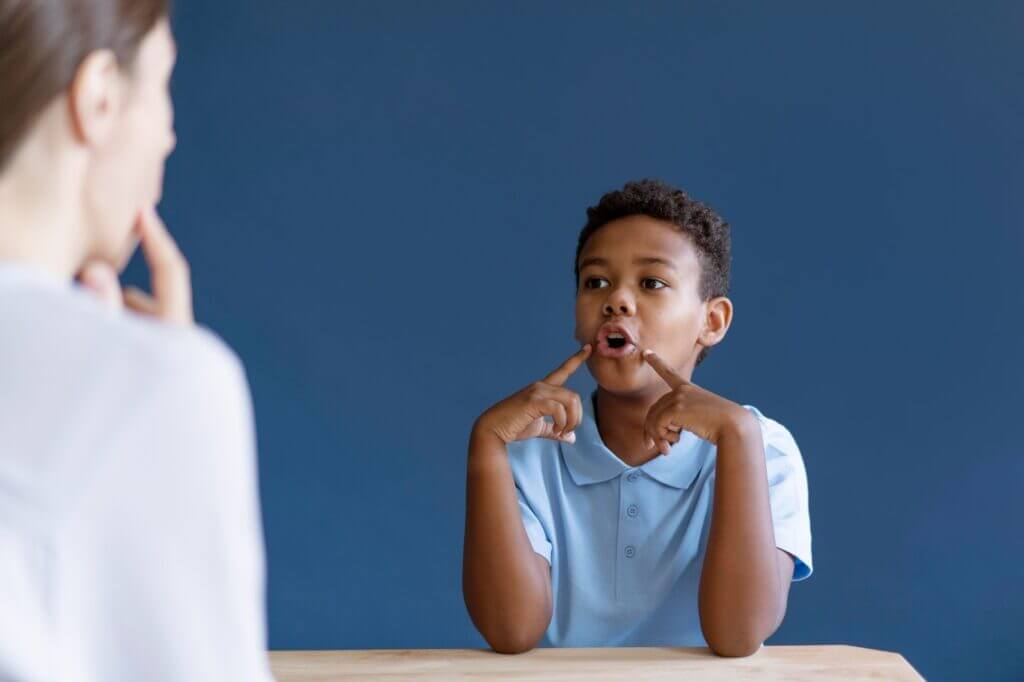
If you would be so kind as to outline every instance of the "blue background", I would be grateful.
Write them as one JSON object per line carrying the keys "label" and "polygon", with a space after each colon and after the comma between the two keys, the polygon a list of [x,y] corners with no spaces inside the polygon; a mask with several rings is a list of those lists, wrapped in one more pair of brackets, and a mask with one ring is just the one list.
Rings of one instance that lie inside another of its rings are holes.
{"label": "blue background", "polygon": [[[754,404],[791,428],[802,448],[809,474],[816,574],[793,588],[786,622],[770,643],[845,643],[898,651],[931,680],[1024,678],[1022,572],[1024,560],[1021,439],[1024,227],[1024,6],[1019,3],[594,3],[426,3],[219,1],[179,0],[175,20],[181,54],[174,84],[180,144],[169,164],[163,213],[193,265],[198,317],[225,337],[247,363],[257,411],[268,562],[271,648],[481,647],[465,613],[460,590],[465,445],[471,421],[488,405],[549,371],[572,350],[573,246],[587,206],[628,179],[650,176],[676,183],[717,208],[733,224],[735,325],[695,379],[729,398]],[[137,260],[128,279],[145,279]]]}

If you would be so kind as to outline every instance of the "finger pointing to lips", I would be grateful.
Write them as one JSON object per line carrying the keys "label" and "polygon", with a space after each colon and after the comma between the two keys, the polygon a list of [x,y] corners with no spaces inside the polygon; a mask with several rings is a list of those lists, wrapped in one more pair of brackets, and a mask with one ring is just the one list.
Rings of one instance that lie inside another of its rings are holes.
{"label": "finger pointing to lips", "polygon": [[651,366],[660,377],[673,389],[677,388],[688,383],[687,380],[680,375],[660,358],[655,351],[648,349],[643,352],[643,357]]}
{"label": "finger pointing to lips", "polygon": [[569,358],[560,366],[545,378],[543,382],[558,386],[563,385],[568,379],[580,366],[589,357],[591,350],[591,344],[586,344]]}

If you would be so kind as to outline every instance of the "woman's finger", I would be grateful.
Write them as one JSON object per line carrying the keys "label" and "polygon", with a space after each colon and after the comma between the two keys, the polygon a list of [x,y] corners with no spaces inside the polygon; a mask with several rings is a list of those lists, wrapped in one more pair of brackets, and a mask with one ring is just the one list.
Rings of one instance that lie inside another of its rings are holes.
{"label": "woman's finger", "polygon": [[193,320],[191,281],[188,263],[181,252],[154,208],[147,208],[141,212],[137,223],[144,257],[150,270],[153,295],[158,309],[157,315],[167,321],[182,324],[191,324]]}
{"label": "woman's finger", "polygon": [[155,317],[160,317],[160,308],[157,302],[147,294],[140,290],[134,287],[129,287],[124,292],[123,298],[125,307],[130,309],[137,313]]}
{"label": "woman's finger", "polygon": [[106,305],[112,308],[120,308],[123,303],[122,294],[116,271],[107,263],[100,261],[90,261],[80,272],[78,278],[82,285],[91,292]]}

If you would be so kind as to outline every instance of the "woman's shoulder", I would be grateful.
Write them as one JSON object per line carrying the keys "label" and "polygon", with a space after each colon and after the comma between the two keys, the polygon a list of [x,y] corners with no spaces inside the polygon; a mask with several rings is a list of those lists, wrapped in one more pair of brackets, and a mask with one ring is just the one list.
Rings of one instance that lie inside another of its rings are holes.
{"label": "woman's shoulder", "polygon": [[129,365],[154,379],[183,379],[191,375],[206,376],[206,384],[214,379],[242,372],[242,364],[236,353],[214,332],[199,325],[174,325],[124,309],[114,309],[98,301],[87,291],[74,289],[64,299],[60,318],[67,327],[67,333],[80,340],[92,344],[98,357],[104,357],[108,363]]}
{"label": "woman's shoulder", "polygon": [[209,330],[195,327],[176,327],[126,311],[106,308],[87,293],[57,286],[50,289],[0,287],[0,316],[5,322],[4,334],[0,334],[0,373],[6,379],[0,387],[0,432],[13,447],[0,458],[0,484],[7,470],[24,486],[43,515],[53,520],[71,518],[66,514],[93,490],[105,490],[104,481],[141,459],[156,467],[161,462],[195,470],[205,466],[205,480],[226,480],[249,467],[253,445],[251,400],[242,364],[225,342]]}
{"label": "woman's shoulder", "polygon": [[242,370],[238,357],[215,333],[197,326],[177,326],[106,305],[85,289],[14,271],[0,281],[0,315],[5,321],[5,333],[0,341],[7,362],[22,366],[26,370],[52,368],[51,377],[59,384],[61,378],[71,381],[101,373],[109,384],[134,381],[134,377],[146,377],[149,384],[197,375],[205,376],[207,381],[239,374]]}

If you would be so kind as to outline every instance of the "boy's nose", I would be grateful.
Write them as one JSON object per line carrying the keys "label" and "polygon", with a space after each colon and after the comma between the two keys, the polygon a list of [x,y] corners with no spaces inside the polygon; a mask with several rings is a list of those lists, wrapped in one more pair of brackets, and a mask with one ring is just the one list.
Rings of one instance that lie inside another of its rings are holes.
{"label": "boy's nose", "polygon": [[616,292],[609,297],[603,307],[603,311],[606,315],[611,316],[623,315],[630,316],[635,313],[635,308],[631,299],[620,292]]}

